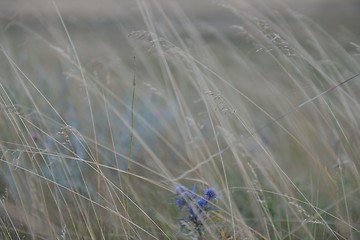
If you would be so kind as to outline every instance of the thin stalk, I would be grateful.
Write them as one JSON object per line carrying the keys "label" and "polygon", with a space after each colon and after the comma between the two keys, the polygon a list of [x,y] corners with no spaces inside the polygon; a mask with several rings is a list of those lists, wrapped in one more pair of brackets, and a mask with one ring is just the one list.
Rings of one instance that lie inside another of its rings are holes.
{"label": "thin stalk", "polygon": [[[130,141],[130,147],[129,156],[132,161],[133,155],[133,147],[134,133],[133,135],[134,127],[134,108],[135,96],[136,78],[136,58],[134,55],[133,61],[134,67],[133,84],[132,100],[131,105],[131,124]],[[129,161],[127,166],[127,170],[130,171],[131,167],[131,161]]]}
{"label": "thin stalk", "polygon": [[[136,78],[136,58],[134,55],[133,62],[134,69],[133,80],[133,88],[131,106],[131,122],[130,139],[129,156],[130,162],[129,160],[127,166],[127,170],[128,174],[126,176],[126,182],[125,180],[126,189],[125,194],[128,195],[129,195],[129,173],[131,168],[131,160],[132,162],[133,158],[133,154],[134,128],[134,108],[135,98]],[[126,198],[125,202],[125,206],[128,217],[130,218],[130,215],[128,211],[128,198]],[[127,236],[128,238],[130,235],[130,231],[128,227]]]}

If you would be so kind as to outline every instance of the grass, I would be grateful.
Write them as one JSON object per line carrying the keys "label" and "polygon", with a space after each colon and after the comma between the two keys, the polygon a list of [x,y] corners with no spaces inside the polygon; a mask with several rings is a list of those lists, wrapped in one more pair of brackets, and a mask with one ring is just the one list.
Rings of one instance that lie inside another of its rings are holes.
{"label": "grass", "polygon": [[[277,11],[270,7],[254,4],[215,6],[233,17],[226,29],[195,21],[179,5],[137,0],[136,15],[122,19],[110,14],[103,22],[74,19],[62,12],[55,1],[47,4],[51,17],[39,10],[28,16],[2,17],[0,32],[0,197],[0,239],[290,239],[356,239],[360,237],[359,112],[360,59],[356,34],[333,36],[310,19],[291,10]],[[216,189],[217,195],[204,209],[197,208],[197,202],[208,188]],[[180,206],[175,189],[179,186],[195,187]],[[189,220],[189,216],[205,213],[201,220]]]}

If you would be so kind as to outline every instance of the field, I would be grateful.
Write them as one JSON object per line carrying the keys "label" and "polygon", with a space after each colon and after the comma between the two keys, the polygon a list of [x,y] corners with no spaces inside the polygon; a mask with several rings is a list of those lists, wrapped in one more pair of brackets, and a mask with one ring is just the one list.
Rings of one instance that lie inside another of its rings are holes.
{"label": "field", "polygon": [[360,74],[360,5],[355,1],[342,4],[335,1],[306,1],[302,3],[266,1],[168,1],[164,0],[110,1],[19,1],[0,2],[0,239],[223,239],[360,239],[360,233]]}

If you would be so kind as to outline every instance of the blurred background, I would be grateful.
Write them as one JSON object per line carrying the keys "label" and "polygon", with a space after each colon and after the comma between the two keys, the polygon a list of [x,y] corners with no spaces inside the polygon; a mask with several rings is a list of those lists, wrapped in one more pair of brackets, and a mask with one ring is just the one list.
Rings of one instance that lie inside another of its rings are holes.
{"label": "blurred background", "polygon": [[[360,29],[357,27],[360,14],[360,2],[356,0],[274,0],[266,1],[266,5],[260,1],[232,0],[179,0],[175,1],[161,0],[155,1],[149,0],[144,3],[151,4],[156,1],[163,9],[182,8],[191,19],[205,21],[215,26],[225,27],[234,20],[233,16],[219,6],[234,3],[246,6],[250,2],[254,3],[258,2],[258,8],[271,7],[280,11],[289,8],[306,15],[310,17],[327,28],[335,31],[341,26],[345,26],[360,34]],[[134,0],[122,0],[118,1],[112,0],[105,0],[101,1],[91,0],[64,0],[58,1],[54,0],[64,18],[70,22],[88,21],[103,22],[114,18],[122,20],[131,19],[133,25],[136,20],[141,20],[141,14],[137,6],[137,2],[143,2]],[[0,4],[0,16],[3,20],[7,19],[22,18],[30,18],[36,16],[48,16],[46,17],[57,19],[52,0],[34,0],[30,1],[22,0],[2,0]]]}

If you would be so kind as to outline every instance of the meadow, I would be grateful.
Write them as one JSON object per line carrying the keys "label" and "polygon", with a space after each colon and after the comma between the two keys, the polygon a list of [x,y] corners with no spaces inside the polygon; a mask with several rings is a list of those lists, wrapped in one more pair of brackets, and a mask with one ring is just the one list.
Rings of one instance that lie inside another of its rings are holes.
{"label": "meadow", "polygon": [[265,1],[222,1],[203,4],[212,8],[202,20],[194,15],[194,9],[178,5],[176,1],[136,1],[97,6],[102,15],[91,12],[85,2],[79,13],[74,9],[69,13],[59,1],[43,1],[42,5],[18,4],[14,13],[0,13],[0,239],[223,239],[338,239],[360,239],[360,120],[360,33],[353,21],[345,22],[339,27],[334,27],[338,20],[330,18],[323,24],[282,4],[272,5]]}

